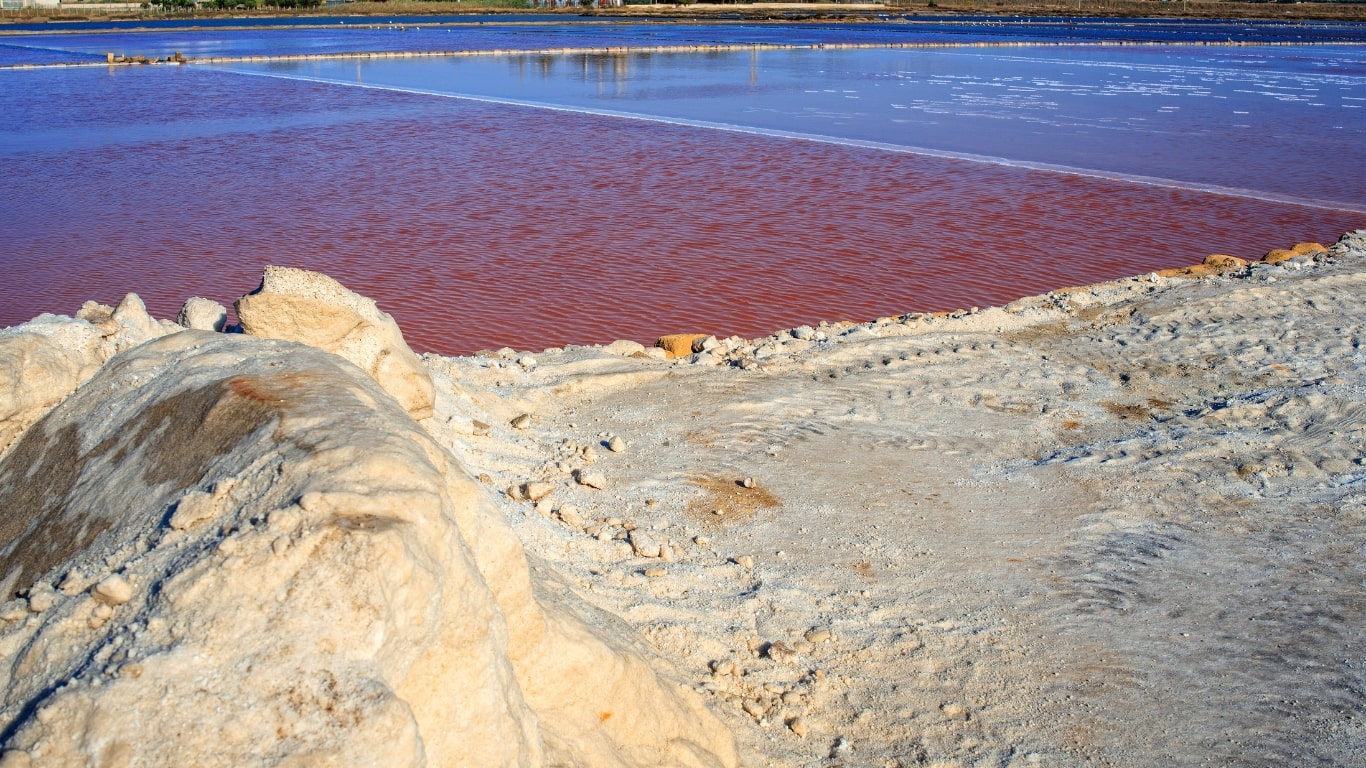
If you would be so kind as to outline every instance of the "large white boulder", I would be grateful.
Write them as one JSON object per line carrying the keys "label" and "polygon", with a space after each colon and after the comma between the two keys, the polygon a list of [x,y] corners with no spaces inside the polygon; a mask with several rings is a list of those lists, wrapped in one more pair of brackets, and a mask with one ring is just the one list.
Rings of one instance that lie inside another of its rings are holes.
{"label": "large white boulder", "polygon": [[392,317],[378,309],[374,301],[351,291],[327,275],[306,270],[267,265],[260,288],[238,299],[235,306],[242,330],[248,335],[301,342],[344,357],[367,372],[416,419],[427,418],[433,413],[434,388],[430,377],[417,356],[408,346]]}
{"label": "large white boulder", "polygon": [[316,349],[287,342],[187,330],[120,355],[26,432],[0,462],[0,616],[0,728],[15,765],[304,766],[734,766],[732,739],[691,691],[662,677],[612,629],[588,624],[565,606],[549,607],[534,597],[525,553],[485,491],[388,396],[354,366]]}

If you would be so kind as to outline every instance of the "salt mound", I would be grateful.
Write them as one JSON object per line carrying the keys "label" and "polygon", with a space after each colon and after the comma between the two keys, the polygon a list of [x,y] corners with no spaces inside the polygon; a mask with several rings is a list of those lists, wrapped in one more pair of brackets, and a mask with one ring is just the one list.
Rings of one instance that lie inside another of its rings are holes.
{"label": "salt mound", "polygon": [[88,302],[76,318],[45,315],[22,325],[0,331],[0,456],[4,453],[17,437],[31,424],[97,372],[109,358],[146,341],[181,329],[174,324],[157,321],[148,314],[142,300],[135,294],[127,294],[116,308]]}
{"label": "salt mound", "polygon": [[0,600],[0,730],[9,763],[41,765],[457,765],[730,766],[737,762],[731,738],[688,690],[659,679],[644,660],[559,606],[547,607],[534,596],[524,552],[485,493],[376,383],[331,354],[289,342],[188,331],[155,340],[119,356],[28,430],[0,462]]}

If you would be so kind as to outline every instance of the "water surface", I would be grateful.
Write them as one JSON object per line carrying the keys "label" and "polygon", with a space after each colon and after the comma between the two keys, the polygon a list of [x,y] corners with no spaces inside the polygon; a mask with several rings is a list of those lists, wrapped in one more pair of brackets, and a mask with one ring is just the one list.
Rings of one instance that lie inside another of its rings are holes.
{"label": "water surface", "polygon": [[415,348],[455,353],[506,345],[530,349],[693,330],[752,336],[797,324],[993,304],[1054,288],[1192,263],[1215,251],[1248,257],[1301,240],[1327,241],[1365,224],[1361,180],[1341,169],[1362,167],[1362,63],[1358,48],[773,51],[638,55],[578,54],[244,65],[0,71],[0,110],[10,118],[0,146],[7,182],[0,193],[1,325],[15,324],[44,311],[72,313],[85,298],[111,302],[137,290],[158,316],[173,316],[181,301],[196,294],[227,302],[253,287],[268,262],[325,270],[395,314]]}

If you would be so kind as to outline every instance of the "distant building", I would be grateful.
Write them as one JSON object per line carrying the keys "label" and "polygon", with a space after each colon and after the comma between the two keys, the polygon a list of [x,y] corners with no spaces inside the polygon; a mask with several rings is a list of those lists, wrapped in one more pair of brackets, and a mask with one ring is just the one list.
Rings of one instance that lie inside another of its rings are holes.
{"label": "distant building", "polygon": [[0,0],[0,9],[5,10],[19,10],[27,8],[41,8],[54,9],[58,8],[60,4],[59,0]]}

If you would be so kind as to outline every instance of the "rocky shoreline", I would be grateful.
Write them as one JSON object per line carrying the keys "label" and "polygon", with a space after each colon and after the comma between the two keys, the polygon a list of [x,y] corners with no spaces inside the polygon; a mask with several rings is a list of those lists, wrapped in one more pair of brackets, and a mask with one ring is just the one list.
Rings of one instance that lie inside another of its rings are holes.
{"label": "rocky shoreline", "polygon": [[651,349],[633,342],[448,358],[411,353],[395,323],[369,300],[318,274],[273,267],[237,307],[243,333],[223,333],[224,307],[191,299],[175,323],[151,318],[136,297],[0,330],[0,612],[2,765],[126,764],[645,765],[844,765],[1347,764],[1366,757],[1360,681],[1366,389],[1362,339],[1366,229],[1327,247],[1304,244],[1253,263],[1213,255],[1200,266],[1052,292],[993,308],[796,328],[755,340],[678,333]]}

